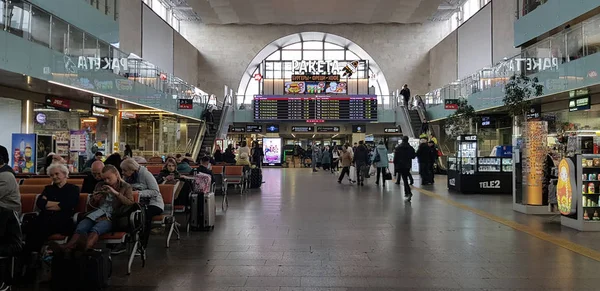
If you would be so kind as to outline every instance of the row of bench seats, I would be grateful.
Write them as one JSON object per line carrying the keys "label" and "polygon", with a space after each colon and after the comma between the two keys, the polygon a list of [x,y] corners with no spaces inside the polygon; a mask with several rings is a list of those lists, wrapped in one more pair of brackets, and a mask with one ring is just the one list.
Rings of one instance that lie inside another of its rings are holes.
{"label": "row of bench seats", "polygon": [[[174,232],[177,236],[177,239],[180,239],[180,234],[178,226],[174,216],[174,192],[177,186],[178,185],[159,185],[160,192],[163,198],[165,204],[165,208],[163,214],[153,217],[152,224],[169,227],[167,235],[166,247],[170,247],[170,240]],[[126,243],[130,252],[128,266],[128,274],[131,274],[131,268],[137,250],[140,243],[139,238],[139,234],[132,234],[125,232],[111,232],[100,237],[99,244],[117,244]],[[21,193],[22,215],[22,219],[27,215],[34,215],[39,211],[36,206],[36,202],[40,195],[41,191],[34,193]],[[79,197],[79,202],[75,210],[74,223],[77,223],[78,216],[93,209],[89,205],[90,194],[85,193],[81,193]],[[66,243],[69,238],[60,234],[54,234],[47,239],[50,241],[54,241],[58,243]],[[133,194],[135,202],[139,202],[139,194],[136,190]],[[145,253],[141,257],[143,267],[145,264]],[[39,186],[43,190],[44,185],[33,185],[32,187]],[[20,187],[27,187],[27,185],[21,185]],[[134,216],[129,219],[134,219]]]}

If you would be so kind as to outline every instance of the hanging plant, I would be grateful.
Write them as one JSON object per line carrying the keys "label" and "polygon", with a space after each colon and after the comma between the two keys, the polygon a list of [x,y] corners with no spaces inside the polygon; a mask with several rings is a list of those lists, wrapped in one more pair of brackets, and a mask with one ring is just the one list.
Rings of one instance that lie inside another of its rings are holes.
{"label": "hanging plant", "polygon": [[509,116],[513,117],[517,117],[517,122],[520,126],[521,122],[527,119],[527,114],[531,108],[532,102],[532,97],[540,97],[543,93],[543,85],[539,84],[538,77],[530,78],[524,74],[514,74],[509,80],[504,89],[505,93],[503,100],[504,104]]}
{"label": "hanging plant", "polygon": [[477,117],[475,110],[473,106],[469,105],[467,99],[462,98],[457,101],[458,108],[455,112],[448,117],[445,123],[445,127],[446,133],[449,137],[455,138],[462,134],[470,134],[471,126],[471,120]]}

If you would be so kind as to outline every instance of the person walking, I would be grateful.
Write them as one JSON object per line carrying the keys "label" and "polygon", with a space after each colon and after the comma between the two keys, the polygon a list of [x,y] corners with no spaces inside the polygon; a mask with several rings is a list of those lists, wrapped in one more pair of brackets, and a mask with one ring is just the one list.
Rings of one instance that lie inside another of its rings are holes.
{"label": "person walking", "polygon": [[410,99],[411,95],[410,89],[409,89],[407,84],[405,84],[402,89],[401,88],[400,94],[403,98],[403,100],[402,100],[404,105],[410,108],[411,107],[409,103],[410,103]]}
{"label": "person walking", "polygon": [[[402,143],[395,149],[394,156],[394,164],[395,168],[398,173],[396,184],[399,185],[402,178],[404,185],[404,190],[407,201],[410,201],[412,197],[412,192],[409,183],[410,172],[412,161],[416,156],[414,148],[408,143],[409,138],[405,135],[402,139]],[[412,186],[412,179],[411,184]]]}
{"label": "person walking", "polygon": [[368,166],[369,158],[369,152],[365,145],[364,146],[364,141],[360,141],[354,153],[354,157],[353,161],[356,167],[356,170],[357,182],[359,186],[364,186],[364,178],[363,174],[364,170],[363,168]]}
{"label": "person walking", "polygon": [[420,144],[416,153],[418,159],[419,165],[419,173],[421,177],[421,185],[426,185],[430,184],[429,169],[431,162],[431,156],[430,149],[425,139],[421,139]]}
{"label": "person walking", "polygon": [[312,171],[314,172],[318,172],[315,168],[319,166],[317,164],[321,162],[321,157],[322,153],[320,148],[319,145],[315,145],[314,147],[313,145],[312,158],[312,162],[311,160],[312,167]]}
{"label": "person walking", "polygon": [[[373,165],[377,168],[376,185],[379,185],[380,176],[384,176],[386,172],[389,165],[388,156],[388,151],[382,139],[379,143],[375,149],[375,152],[373,156]],[[384,187],[386,183],[385,177],[382,177]]]}
{"label": "person walking", "polygon": [[262,168],[262,164],[264,155],[263,149],[257,141],[254,141],[254,144],[252,149],[251,150],[252,163],[258,168]]}
{"label": "person walking", "polygon": [[322,153],[321,162],[322,167],[324,171],[331,170],[331,155],[330,151],[329,146],[325,146],[325,147]]}
{"label": "person walking", "polygon": [[434,166],[437,162],[438,158],[438,154],[436,146],[434,142],[435,141],[430,140],[428,143],[429,148],[430,152],[430,162],[427,169],[428,169],[428,175],[430,184],[434,184],[434,180],[435,170]]}
{"label": "person walking", "polygon": [[341,184],[343,179],[346,174],[350,175],[350,167],[352,163],[352,156],[349,150],[349,149],[348,144],[344,145],[341,151],[340,162],[341,160],[342,169],[340,175],[337,182]]}

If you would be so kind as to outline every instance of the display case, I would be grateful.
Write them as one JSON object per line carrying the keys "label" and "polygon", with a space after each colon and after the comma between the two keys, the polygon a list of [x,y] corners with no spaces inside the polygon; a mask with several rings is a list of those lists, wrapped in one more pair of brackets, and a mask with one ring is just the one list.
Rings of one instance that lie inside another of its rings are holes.
{"label": "display case", "polygon": [[449,156],[447,162],[447,169],[451,171],[456,171],[457,169],[457,158],[452,156]]}
{"label": "display case", "polygon": [[501,172],[502,170],[501,162],[501,158],[491,157],[483,157],[478,158],[478,172],[486,173],[491,172]]}
{"label": "display case", "polygon": [[513,172],[513,159],[511,158],[502,158],[502,172]]}
{"label": "display case", "polygon": [[476,171],[477,145],[477,136],[473,135],[460,135],[458,141],[458,145],[457,158],[459,167],[457,168],[461,175],[474,175]]}
{"label": "display case", "polygon": [[490,157],[477,157],[477,136],[471,135],[466,136],[462,135],[457,140],[457,153],[456,157],[449,157],[447,165],[448,167],[448,188],[455,191],[466,194],[508,194],[512,193],[512,158]]}
{"label": "display case", "polygon": [[583,154],[577,155],[573,158],[565,158],[559,164],[557,190],[557,199],[559,210],[563,216],[561,218],[561,224],[582,231],[600,231],[600,155],[596,154]]}

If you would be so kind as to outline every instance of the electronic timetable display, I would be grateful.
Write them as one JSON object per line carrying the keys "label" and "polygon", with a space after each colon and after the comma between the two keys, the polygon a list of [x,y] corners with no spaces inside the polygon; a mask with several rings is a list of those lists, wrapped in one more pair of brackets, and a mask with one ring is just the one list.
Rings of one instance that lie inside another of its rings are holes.
{"label": "electronic timetable display", "polygon": [[377,95],[296,95],[274,96],[255,95],[254,100],[254,120],[259,121],[301,121],[312,120],[335,121],[377,121]]}

